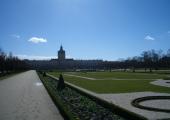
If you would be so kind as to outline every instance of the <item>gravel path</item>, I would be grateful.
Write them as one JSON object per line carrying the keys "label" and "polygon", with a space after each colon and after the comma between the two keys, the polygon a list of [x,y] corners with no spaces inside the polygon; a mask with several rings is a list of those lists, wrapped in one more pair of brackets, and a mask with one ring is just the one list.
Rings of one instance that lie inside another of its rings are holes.
{"label": "gravel path", "polygon": [[63,75],[74,77],[81,78],[89,80],[152,80],[150,79],[140,79],[132,78],[128,79],[130,78],[125,79],[115,78],[94,78],[81,76],[77,75],[69,74],[65,74]]}
{"label": "gravel path", "polygon": [[[145,117],[150,120],[165,119],[170,119],[170,114],[168,113],[162,112],[158,112],[150,111],[142,109],[137,108],[131,105],[131,103],[134,99],[142,97],[151,96],[170,96],[170,94],[166,93],[162,93],[148,92],[135,92],[131,93],[127,93],[113,94],[99,94],[99,97],[109,102],[117,105],[125,109],[129,110],[133,112],[141,115]],[[170,109],[170,100],[152,100],[150,101],[146,101],[141,104],[144,105],[146,105],[145,106],[157,108]]]}
{"label": "gravel path", "polygon": [[86,79],[91,80],[98,80],[94,78],[93,78],[80,76],[76,75],[69,74],[65,74],[63,75],[74,77]]}
{"label": "gravel path", "polygon": [[63,119],[58,110],[52,101],[43,85],[42,84],[40,80],[35,71],[31,70],[6,79],[0,81],[0,120],[63,120]]}
{"label": "gravel path", "polygon": [[165,80],[159,79],[161,80],[157,80],[149,83],[151,83],[151,84],[165,87],[170,87],[170,80]]}

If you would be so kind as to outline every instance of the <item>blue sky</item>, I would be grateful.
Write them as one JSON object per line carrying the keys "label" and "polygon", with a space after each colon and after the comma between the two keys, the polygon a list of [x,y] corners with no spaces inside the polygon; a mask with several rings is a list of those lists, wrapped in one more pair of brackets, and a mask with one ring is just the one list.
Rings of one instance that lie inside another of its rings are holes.
{"label": "blue sky", "polygon": [[167,51],[170,47],[170,0],[0,0],[0,47],[7,53],[11,51],[13,54],[23,58],[35,58],[39,59],[55,57],[60,46],[62,44],[68,57],[76,59],[93,59],[116,60],[119,58],[125,58],[140,55],[142,51],[151,49]]}

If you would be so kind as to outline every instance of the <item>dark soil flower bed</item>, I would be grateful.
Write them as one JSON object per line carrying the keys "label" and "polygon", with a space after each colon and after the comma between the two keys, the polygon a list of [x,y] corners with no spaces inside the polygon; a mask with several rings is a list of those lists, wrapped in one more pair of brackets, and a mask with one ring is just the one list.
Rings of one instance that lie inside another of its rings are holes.
{"label": "dark soil flower bed", "polygon": [[47,79],[43,80],[45,84],[47,84],[48,88],[49,86],[52,91],[53,89],[53,94],[54,94],[58,97],[59,97],[62,102],[67,109],[72,113],[75,119],[80,120],[123,120],[125,119],[115,114],[108,109],[103,107],[102,106],[91,99],[83,95],[82,95],[76,91],[72,89],[67,86],[62,90],[60,91],[57,90],[57,86],[58,82],[55,80],[51,78],[47,77],[42,77]]}
{"label": "dark soil flower bed", "polygon": [[105,108],[101,106],[92,100],[88,98],[85,96],[83,96],[75,91],[67,87],[65,89],[60,92],[59,93],[60,96],[64,102],[64,103],[68,105],[70,110],[77,116],[82,120],[122,120],[124,119],[119,116],[112,113],[112,112]]}

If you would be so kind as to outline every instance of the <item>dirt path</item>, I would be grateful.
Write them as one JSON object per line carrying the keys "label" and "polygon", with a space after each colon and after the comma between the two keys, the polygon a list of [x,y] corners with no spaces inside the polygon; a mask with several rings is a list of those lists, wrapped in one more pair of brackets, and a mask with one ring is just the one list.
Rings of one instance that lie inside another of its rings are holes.
{"label": "dirt path", "polygon": [[63,120],[63,119],[58,110],[52,101],[43,85],[42,84],[40,80],[35,71],[31,70],[6,79],[1,81],[0,82],[0,120]]}
{"label": "dirt path", "polygon": [[94,78],[93,78],[80,76],[76,75],[69,74],[65,74],[63,75],[74,77],[86,79],[91,80],[98,80]]}
{"label": "dirt path", "polygon": [[63,75],[74,77],[80,78],[88,80],[152,80],[150,79],[142,79],[130,78],[131,79],[127,78],[126,79],[114,78],[94,78],[81,76],[77,75],[69,74],[65,74]]}

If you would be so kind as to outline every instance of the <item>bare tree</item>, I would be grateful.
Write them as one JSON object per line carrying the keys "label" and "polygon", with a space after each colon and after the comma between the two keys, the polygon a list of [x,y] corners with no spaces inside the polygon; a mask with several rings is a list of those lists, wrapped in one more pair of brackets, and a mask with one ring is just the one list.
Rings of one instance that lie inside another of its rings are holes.
{"label": "bare tree", "polygon": [[2,50],[1,48],[0,51],[0,70],[1,74],[3,74],[5,70],[5,61],[6,55]]}

